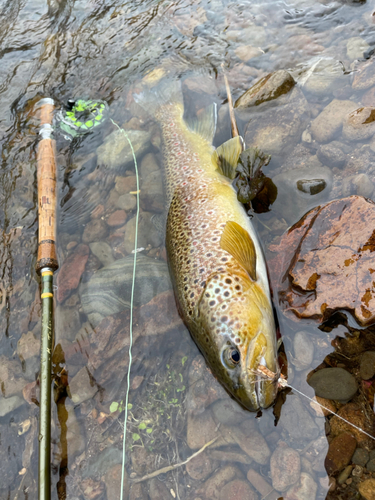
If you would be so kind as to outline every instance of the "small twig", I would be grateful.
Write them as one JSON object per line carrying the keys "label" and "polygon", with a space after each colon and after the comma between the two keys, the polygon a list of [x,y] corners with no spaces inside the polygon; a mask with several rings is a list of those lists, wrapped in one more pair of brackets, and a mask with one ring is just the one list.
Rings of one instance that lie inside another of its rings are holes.
{"label": "small twig", "polygon": [[233,103],[229,84],[228,80],[224,71],[224,64],[221,65],[222,69],[225,83],[229,107],[229,111],[232,130],[232,136],[235,137],[239,136],[239,133],[234,113]]}
{"label": "small twig", "polygon": [[173,470],[186,464],[201,453],[208,447],[214,443],[218,439],[219,435],[207,443],[199,450],[190,456],[189,458],[182,462],[162,468],[158,470],[148,474],[140,478],[135,478],[131,480],[134,483],[139,483],[144,481],[155,477],[161,474],[163,474]]}

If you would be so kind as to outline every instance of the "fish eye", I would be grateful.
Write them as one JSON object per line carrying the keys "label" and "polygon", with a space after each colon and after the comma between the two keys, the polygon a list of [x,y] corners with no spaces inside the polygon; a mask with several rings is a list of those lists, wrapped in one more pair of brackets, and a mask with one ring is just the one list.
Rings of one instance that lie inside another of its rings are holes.
{"label": "fish eye", "polygon": [[225,363],[229,368],[233,368],[240,363],[240,354],[238,350],[234,347],[228,347],[224,352],[223,358]]}

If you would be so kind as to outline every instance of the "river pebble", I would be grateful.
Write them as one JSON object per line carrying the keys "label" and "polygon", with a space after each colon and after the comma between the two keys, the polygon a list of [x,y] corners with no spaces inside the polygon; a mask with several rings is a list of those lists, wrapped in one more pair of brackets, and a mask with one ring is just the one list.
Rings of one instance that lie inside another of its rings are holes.
{"label": "river pebble", "polygon": [[108,218],[106,222],[107,222],[108,226],[113,227],[118,227],[124,225],[127,219],[127,215],[125,211],[126,210],[117,210],[111,214]]}
{"label": "river pebble", "polygon": [[129,194],[129,192],[136,191],[137,187],[137,179],[135,175],[130,175],[128,176],[117,176],[115,179],[115,191],[120,195]]}
{"label": "river pebble", "polygon": [[368,50],[369,46],[368,44],[363,38],[359,37],[351,37],[347,42],[347,54],[348,56],[351,60],[363,58],[365,52]]}
{"label": "river pebble", "polygon": [[226,484],[222,489],[220,493],[220,500],[257,500],[257,495],[251,487],[248,482],[242,480],[236,479]]}
{"label": "river pebble", "polygon": [[284,497],[285,500],[315,500],[318,486],[311,475],[303,471],[300,476],[299,482],[293,486],[289,489]]}
{"label": "river pebble", "polygon": [[310,61],[310,65],[306,67],[305,73],[301,76],[299,80],[305,91],[309,92],[316,95],[326,95],[336,89],[339,85],[340,78],[343,79],[344,68],[341,62],[333,58],[325,57],[326,58],[316,57]]}
{"label": "river pebble", "polygon": [[246,420],[239,426],[228,427],[222,426],[223,437],[237,443],[244,452],[257,463],[264,465],[268,462],[271,453],[266,441],[260,433],[255,428],[254,422],[251,420]]}
{"label": "river pebble", "polygon": [[190,477],[193,479],[200,481],[204,480],[213,472],[215,463],[206,452],[202,452],[191,460],[186,464],[186,470]]}
{"label": "river pebble", "polygon": [[359,483],[358,488],[360,493],[365,500],[375,500],[375,479],[371,478],[363,481]]}
{"label": "river pebble", "polygon": [[[134,165],[133,153],[128,141],[124,134],[120,130],[116,130],[106,137],[102,145],[97,148],[97,161],[98,165],[104,165],[109,168],[116,169],[131,167]],[[149,132],[138,130],[127,130],[127,134],[132,144],[133,150],[136,157],[138,160],[149,149],[150,143],[151,133]]]}
{"label": "river pebble", "polygon": [[16,395],[7,398],[0,396],[0,417],[3,417],[8,414],[13,412],[18,408],[24,403],[24,399]]}
{"label": "river pebble", "polygon": [[337,141],[333,141],[329,143],[321,145],[318,150],[317,155],[318,159],[325,165],[329,167],[336,167],[341,168],[345,163],[346,159],[345,148],[344,144]]}
{"label": "river pebble", "polygon": [[139,484],[132,484],[129,496],[129,500],[149,500],[149,497],[147,493],[143,484],[141,483],[137,483]]}
{"label": "river pebble", "polygon": [[61,303],[65,301],[75,289],[79,286],[83,272],[84,272],[89,255],[89,247],[83,243],[74,248],[72,252],[63,262],[59,270],[57,277],[57,300]]}
{"label": "river pebble", "polygon": [[235,103],[234,107],[238,109],[259,105],[265,102],[274,100],[287,93],[293,88],[296,83],[294,79],[290,74],[290,73],[284,70],[280,70],[273,73],[271,73],[261,79],[241,96]]}
{"label": "river pebble", "polygon": [[78,372],[72,379],[69,383],[68,391],[73,402],[77,405],[82,403],[82,402],[92,398],[98,390],[97,386],[93,380],[87,368],[83,366]]}
{"label": "river pebble", "polygon": [[[162,235],[158,231],[152,222],[151,219],[152,214],[148,212],[141,212],[139,218],[138,229],[137,248],[146,248],[149,244],[153,247],[158,247],[163,241]],[[125,227],[124,242],[124,246],[127,253],[132,253],[134,250],[134,245],[136,218],[134,217],[128,221]]]}
{"label": "river pebble", "polygon": [[343,122],[343,136],[346,140],[351,141],[363,141],[372,137],[375,133],[375,107],[362,107],[353,111],[346,116]]}
{"label": "river pebble", "polygon": [[174,498],[171,494],[166,485],[157,478],[152,478],[149,484],[149,494],[150,500],[171,500]]}
{"label": "river pebble", "polygon": [[272,482],[274,489],[281,492],[285,491],[292,485],[298,481],[300,477],[301,465],[299,453],[295,450],[286,446],[285,444],[280,444],[273,453],[271,457],[270,466]]}
{"label": "river pebble", "polygon": [[351,434],[347,432],[343,432],[336,437],[330,442],[328,452],[326,457],[325,464],[326,469],[329,474],[334,474],[341,471],[345,467],[348,465],[353,455],[356,448],[357,444],[355,437]]}
{"label": "river pebble", "polygon": [[94,219],[89,221],[85,227],[82,237],[82,241],[87,244],[95,241],[104,240],[108,234],[109,230],[107,225],[104,220],[100,219]]}
{"label": "river pebble", "polygon": [[127,212],[131,211],[136,208],[137,201],[136,196],[133,194],[126,193],[119,196],[116,202],[116,207],[120,209],[124,210]]}
{"label": "river pebble", "polygon": [[367,380],[371,378],[375,375],[375,351],[368,351],[364,353],[363,353],[360,359],[360,374],[362,379]]}
{"label": "river pebble", "polygon": [[340,131],[343,125],[343,123],[348,114],[357,108],[356,104],[348,100],[341,100],[333,99],[311,123],[311,132],[314,139],[320,143],[326,143],[332,141]]}
{"label": "river pebble", "polygon": [[269,500],[275,500],[279,496],[275,491],[273,495],[270,493],[273,492],[273,487],[267,482],[265,478],[256,471],[252,469],[250,469],[247,474],[247,478],[249,481],[260,494],[262,498],[266,498]]}
{"label": "river pebble", "polygon": [[349,372],[342,368],[325,368],[314,373],[308,380],[308,384],[313,387],[317,396],[329,399],[333,399],[341,401],[346,401],[351,399],[356,394],[358,387],[355,379]]}
{"label": "river pebble", "polygon": [[290,440],[300,444],[306,443],[316,438],[319,434],[319,429],[314,420],[299,398],[298,396],[293,396],[287,400],[289,404],[284,407],[281,414],[279,423],[287,433]]}
{"label": "river pebble", "polygon": [[364,62],[358,67],[356,72],[355,72],[352,85],[353,89],[358,90],[362,90],[367,89],[375,85],[375,59],[372,58],[368,61]]}
{"label": "river pebble", "polygon": [[[105,475],[103,479],[106,485],[107,500],[118,500],[120,495],[121,489],[121,485],[122,471],[123,469],[122,464],[117,464],[108,470]],[[124,471],[124,478],[123,495],[126,500],[128,497],[130,488],[128,475],[126,469]]]}
{"label": "river pebble", "polygon": [[359,448],[357,448],[354,453],[352,459],[352,463],[356,465],[360,465],[360,466],[364,467],[369,460],[370,456],[369,452],[365,449]]}
{"label": "river pebble", "polygon": [[308,104],[302,92],[298,87],[294,87],[290,93],[284,95],[282,105],[267,107],[267,109],[252,110],[252,119],[248,125],[245,137],[245,141],[248,146],[255,146],[261,149],[264,153],[276,156],[286,155],[292,150],[300,139],[303,131],[308,123]]}
{"label": "river pebble", "polygon": [[297,371],[300,371],[310,367],[312,363],[314,355],[314,345],[307,332],[300,331],[295,334],[293,341],[294,352],[294,356],[293,363]]}
{"label": "river pebble", "polygon": [[165,205],[165,199],[163,187],[162,175],[160,170],[149,173],[144,179],[141,184],[141,189],[140,194],[143,207],[150,211],[162,213]]}
{"label": "river pebble", "polygon": [[221,492],[224,486],[231,481],[235,479],[243,479],[243,475],[241,471],[236,467],[228,465],[220,468],[215,474],[205,481],[201,487],[196,492],[197,496],[201,495],[208,499],[213,500],[221,500]]}
{"label": "river pebble", "polygon": [[216,420],[221,423],[227,425],[235,425],[240,423],[245,419],[246,413],[237,402],[231,399],[227,398],[216,402],[210,407]]}
{"label": "river pebble", "polygon": [[194,450],[199,449],[203,446],[208,442],[218,436],[217,425],[210,411],[206,409],[206,411],[198,415],[194,416],[188,415],[187,424],[187,436],[186,440],[189,447]]}
{"label": "river pebble", "polygon": [[40,339],[35,336],[33,332],[29,331],[29,332],[23,334],[17,343],[17,353],[21,361],[25,361],[35,356],[39,356],[40,352]]}
{"label": "river pebble", "polygon": [[99,242],[92,242],[89,246],[91,251],[99,260],[103,265],[104,266],[110,265],[115,260],[112,254],[112,249],[108,243],[101,241],[97,241]]}
{"label": "river pebble", "polygon": [[160,171],[158,163],[156,158],[154,154],[150,153],[147,153],[142,159],[140,166],[140,175],[142,179],[144,179],[150,174],[153,172],[158,172]]}

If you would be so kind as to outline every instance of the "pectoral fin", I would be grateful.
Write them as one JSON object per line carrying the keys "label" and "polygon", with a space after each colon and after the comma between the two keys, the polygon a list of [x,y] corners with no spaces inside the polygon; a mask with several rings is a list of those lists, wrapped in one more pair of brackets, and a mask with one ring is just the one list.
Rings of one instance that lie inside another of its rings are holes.
{"label": "pectoral fin", "polygon": [[231,254],[248,273],[254,282],[256,280],[256,250],[253,241],[247,231],[234,221],[228,221],[221,236],[220,244],[221,248]]}
{"label": "pectoral fin", "polygon": [[236,170],[238,162],[239,157],[243,149],[243,140],[241,136],[236,136],[226,142],[216,149],[212,155],[212,161],[217,167],[220,173],[224,175],[230,179],[234,179],[236,174]]}

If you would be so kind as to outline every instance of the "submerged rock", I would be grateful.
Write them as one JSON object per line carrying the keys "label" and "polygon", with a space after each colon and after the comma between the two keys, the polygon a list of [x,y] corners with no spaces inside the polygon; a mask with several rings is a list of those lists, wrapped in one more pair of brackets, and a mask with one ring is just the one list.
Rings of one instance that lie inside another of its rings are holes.
{"label": "submerged rock", "polygon": [[343,123],[343,136],[346,140],[355,141],[363,141],[375,135],[375,107],[362,107],[353,111],[346,116]]}
{"label": "submerged rock", "polygon": [[[102,268],[86,283],[82,283],[79,290],[83,309],[87,315],[91,324],[95,327],[106,317],[110,316],[130,307],[130,298],[133,273],[133,266],[134,256],[130,255],[122,259],[120,259],[107,266]],[[137,261],[134,300],[135,307],[148,303],[154,297],[160,293],[170,289],[171,285],[167,263],[150,258],[141,254],[137,254]]]}
{"label": "submerged rock", "polygon": [[60,303],[67,299],[72,292],[74,290],[78,287],[89,256],[89,247],[83,243],[74,248],[72,252],[64,261],[59,271],[57,278],[57,299]]}
{"label": "submerged rock", "polygon": [[357,68],[357,70],[354,76],[352,85],[353,89],[358,90],[362,90],[367,89],[375,85],[375,58],[371,58],[369,61],[365,62]]}
{"label": "submerged rock", "polygon": [[329,167],[336,167],[340,168],[344,165],[347,157],[346,156],[345,145],[337,141],[333,141],[323,145],[318,149],[317,154],[318,159],[325,165]]}
{"label": "submerged rock", "polygon": [[298,481],[300,477],[301,467],[300,455],[297,451],[284,445],[279,445],[271,456],[270,466],[271,472],[272,484],[275,490],[282,492],[288,489],[290,486]]}
{"label": "submerged rock", "polygon": [[269,247],[272,252],[277,252],[275,258],[268,263],[274,283],[278,283],[280,301],[284,308],[301,318],[314,318],[321,321],[338,309],[346,309],[353,312],[358,322],[364,326],[369,325],[375,321],[375,295],[373,255],[375,248],[375,205],[372,201],[356,196],[351,196],[315,208],[309,212],[282,237],[280,244]]}
{"label": "submerged rock", "polygon": [[332,141],[341,130],[344,121],[348,114],[356,109],[357,105],[353,102],[348,100],[341,100],[333,99],[311,123],[311,133],[314,139],[321,143],[326,143]]}
{"label": "submerged rock", "polygon": [[303,87],[305,91],[309,92],[316,95],[327,95],[327,93],[331,92],[337,87],[339,79],[343,77],[344,73],[344,68],[341,62],[335,59],[327,57],[323,58],[318,56],[312,60],[298,80]]}
{"label": "submerged rock", "polygon": [[296,87],[270,105],[266,102],[255,109],[251,108],[250,120],[247,126],[245,138],[246,144],[250,147],[258,147],[262,152],[275,156],[280,156],[285,155],[291,151],[300,139],[303,131],[308,122],[308,104],[303,94],[299,88]]}
{"label": "submerged rock", "polygon": [[300,476],[300,481],[289,489],[284,497],[285,500],[315,500],[317,491],[317,485],[312,476],[306,472],[302,472]]}
{"label": "submerged rock", "polygon": [[[97,152],[97,161],[98,165],[103,165],[111,169],[126,168],[133,165],[133,154],[128,140],[121,130],[116,130],[108,135],[101,146],[98,147]],[[132,144],[135,156],[138,159],[147,151],[150,146],[151,133],[149,132],[138,130],[127,130],[126,133]]]}
{"label": "submerged rock", "polygon": [[296,83],[294,79],[290,74],[290,73],[284,70],[279,70],[269,74],[261,79],[241,96],[235,103],[234,107],[239,109],[252,106],[256,106],[265,102],[274,100],[287,93],[293,88]]}
{"label": "submerged rock", "polygon": [[342,368],[324,368],[314,373],[308,380],[309,385],[314,388],[316,396],[328,399],[332,399],[340,401],[348,401],[355,395],[358,389],[358,386],[354,377],[349,372]]}
{"label": "submerged rock", "polygon": [[226,484],[222,489],[220,495],[220,500],[257,500],[257,496],[256,494],[249,484],[249,483],[243,480],[236,479]]}

